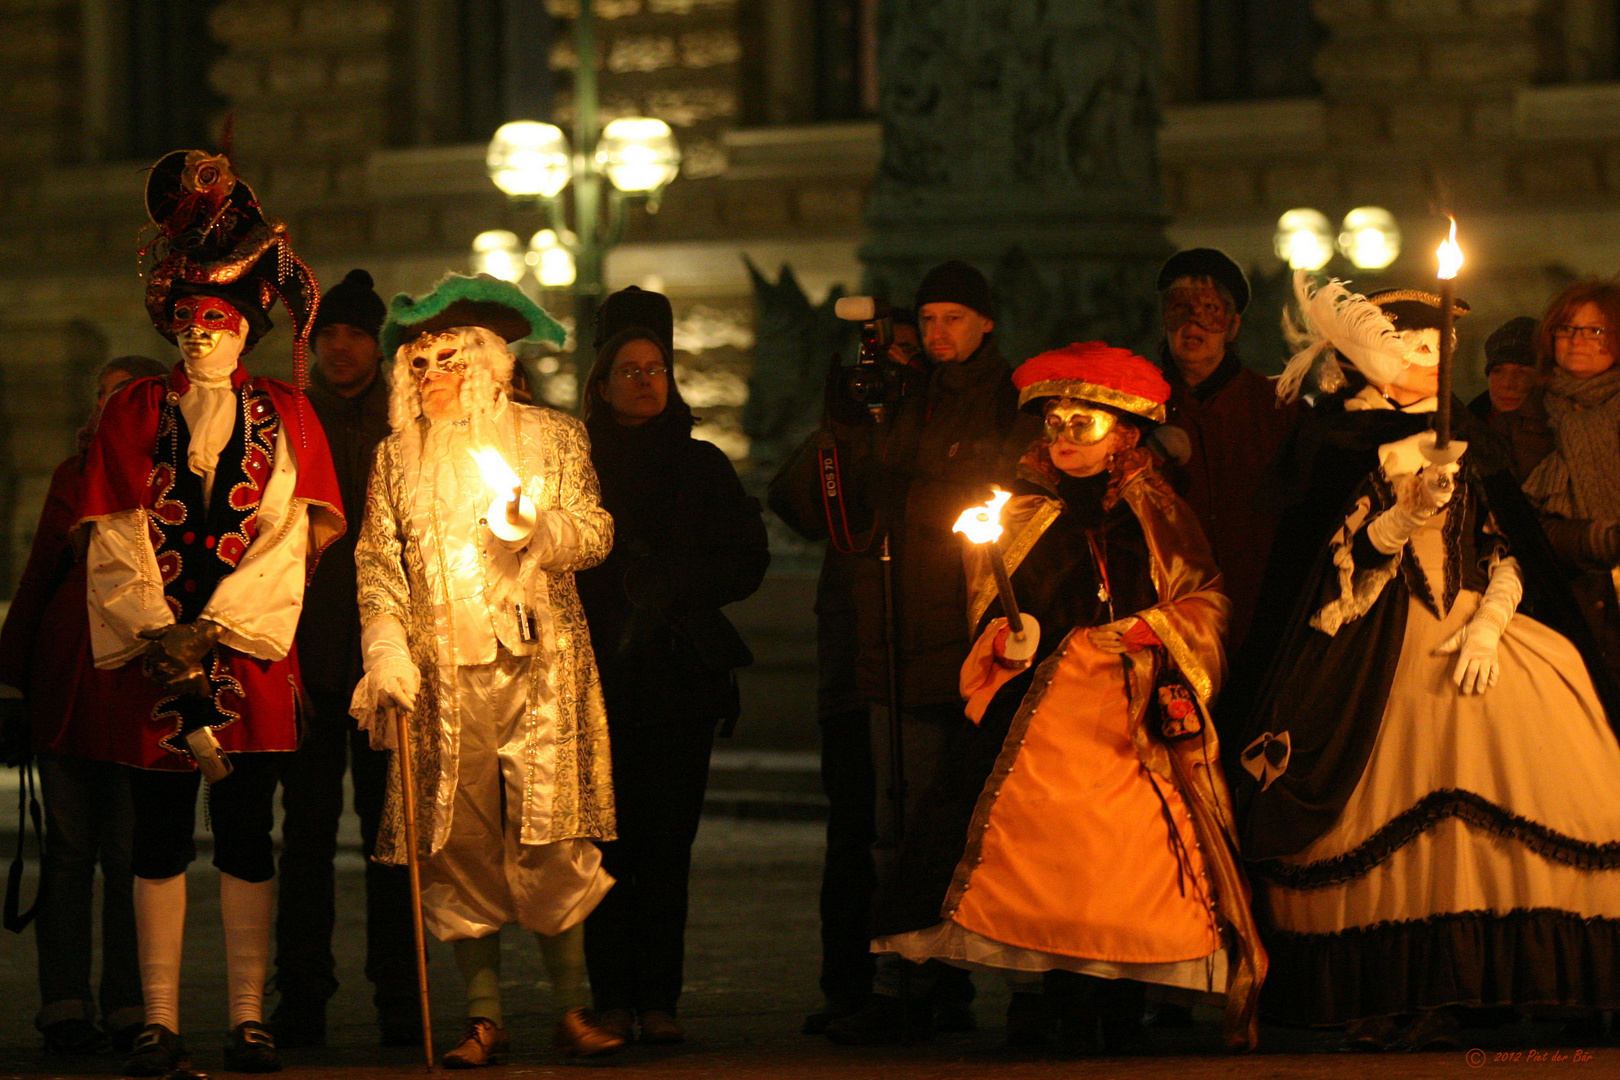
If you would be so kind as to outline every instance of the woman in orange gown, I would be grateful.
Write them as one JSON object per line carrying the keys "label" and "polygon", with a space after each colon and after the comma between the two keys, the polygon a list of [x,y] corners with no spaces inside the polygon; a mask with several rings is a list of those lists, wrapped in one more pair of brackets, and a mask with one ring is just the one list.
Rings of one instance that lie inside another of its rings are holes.
{"label": "woman in orange gown", "polygon": [[1024,621],[1039,623],[1038,638],[1010,642],[983,547],[969,549],[970,619],[982,632],[962,671],[961,688],[976,729],[932,795],[879,901],[874,950],[1012,973],[1015,989],[1042,975],[1067,1048],[1119,1050],[1140,1044],[1141,983],[1157,984],[1166,996],[1225,1003],[1227,1045],[1246,1049],[1256,1042],[1255,999],[1266,968],[1230,833],[1231,813],[1207,708],[1226,667],[1221,642],[1229,605],[1197,520],[1137,445],[1142,427],[1161,420],[1169,388],[1156,368],[1139,356],[1095,342],[1042,354],[1014,372],[1022,406],[1046,414],[1046,435],[1023,459],[1002,545]]}

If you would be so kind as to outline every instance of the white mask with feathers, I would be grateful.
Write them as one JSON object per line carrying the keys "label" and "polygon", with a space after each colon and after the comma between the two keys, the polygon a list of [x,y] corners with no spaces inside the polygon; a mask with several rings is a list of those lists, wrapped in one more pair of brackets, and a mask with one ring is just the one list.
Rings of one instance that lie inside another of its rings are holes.
{"label": "white mask with feathers", "polygon": [[1439,330],[1430,329],[1398,331],[1383,310],[1364,296],[1350,291],[1342,282],[1335,278],[1313,291],[1307,271],[1295,271],[1293,282],[1299,317],[1296,321],[1285,308],[1282,327],[1293,354],[1277,381],[1277,395],[1289,403],[1299,396],[1306,376],[1320,363],[1315,381],[1321,390],[1331,393],[1346,385],[1340,362],[1348,361],[1376,388],[1398,383],[1406,367],[1434,367],[1438,362]]}

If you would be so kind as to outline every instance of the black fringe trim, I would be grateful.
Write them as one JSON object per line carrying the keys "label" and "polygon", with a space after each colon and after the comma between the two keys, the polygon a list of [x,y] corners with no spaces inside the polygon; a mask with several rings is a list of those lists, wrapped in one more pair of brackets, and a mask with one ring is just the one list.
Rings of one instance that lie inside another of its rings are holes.
{"label": "black fringe trim", "polygon": [[1324,935],[1271,932],[1266,939],[1271,965],[1262,996],[1261,1013],[1267,1021],[1305,1025],[1339,1024],[1356,1018],[1410,1013],[1450,1005],[1485,1007],[1550,1005],[1589,1009],[1620,1008],[1620,919],[1589,918],[1557,909],[1519,909],[1500,916],[1486,911],[1440,915],[1425,919],[1386,923]]}
{"label": "black fringe trim", "polygon": [[1620,869],[1620,840],[1600,844],[1578,840],[1508,811],[1472,792],[1443,788],[1428,795],[1384,825],[1351,851],[1327,860],[1301,865],[1287,864],[1275,859],[1253,863],[1254,876],[1287,888],[1305,890],[1329,887],[1364,875],[1422,833],[1448,818],[1457,818],[1470,825],[1511,840],[1552,861],[1593,871]]}

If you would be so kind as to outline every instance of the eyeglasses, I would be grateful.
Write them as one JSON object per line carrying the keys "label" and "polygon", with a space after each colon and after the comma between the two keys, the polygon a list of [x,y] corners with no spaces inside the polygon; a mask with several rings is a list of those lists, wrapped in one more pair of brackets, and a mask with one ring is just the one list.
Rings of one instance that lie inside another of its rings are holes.
{"label": "eyeglasses", "polygon": [[1557,340],[1566,341],[1584,339],[1600,343],[1606,338],[1606,329],[1601,326],[1580,326],[1566,324],[1553,327],[1553,337]]}
{"label": "eyeglasses", "polygon": [[610,373],[610,377],[626,382],[632,382],[641,377],[656,378],[665,377],[668,373],[668,369],[662,365],[654,365],[643,368],[629,366],[613,369]]}

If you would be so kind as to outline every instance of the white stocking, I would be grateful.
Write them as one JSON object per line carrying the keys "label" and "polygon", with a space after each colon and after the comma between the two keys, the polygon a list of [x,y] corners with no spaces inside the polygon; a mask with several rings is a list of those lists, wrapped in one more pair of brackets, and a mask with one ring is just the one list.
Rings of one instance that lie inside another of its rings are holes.
{"label": "white stocking", "polygon": [[184,873],[163,879],[135,878],[133,892],[139,963],[147,1024],[159,1024],[176,1034],[180,1032],[178,997],[187,901],[186,878]]}
{"label": "white stocking", "polygon": [[268,960],[274,879],[254,883],[220,872],[220,901],[225,944],[231,1029],[246,1021],[261,1021],[264,986]]}

